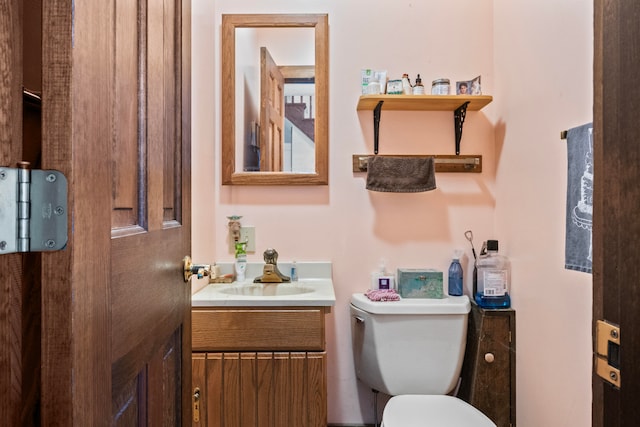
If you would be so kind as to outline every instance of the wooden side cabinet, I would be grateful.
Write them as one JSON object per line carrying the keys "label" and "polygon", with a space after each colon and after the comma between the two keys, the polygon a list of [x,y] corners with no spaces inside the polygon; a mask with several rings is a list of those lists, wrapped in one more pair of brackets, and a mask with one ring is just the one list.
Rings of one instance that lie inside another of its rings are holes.
{"label": "wooden side cabinet", "polygon": [[483,309],[473,302],[469,318],[466,351],[462,371],[462,378],[458,396],[480,410],[486,415],[499,427],[516,427],[515,374],[515,348],[516,343],[515,326],[515,311],[511,309]]}
{"label": "wooden side cabinet", "polygon": [[326,309],[321,307],[303,308],[222,308],[192,309],[193,352],[192,356],[193,426],[222,427],[247,427],[260,426],[283,427],[298,426],[327,427],[327,389],[326,378],[327,364],[324,320]]}

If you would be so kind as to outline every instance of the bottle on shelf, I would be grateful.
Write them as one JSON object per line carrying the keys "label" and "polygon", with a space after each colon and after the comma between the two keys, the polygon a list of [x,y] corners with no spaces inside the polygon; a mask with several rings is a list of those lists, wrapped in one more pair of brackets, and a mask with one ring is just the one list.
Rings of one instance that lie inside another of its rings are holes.
{"label": "bottle on shelf", "polygon": [[425,90],[421,79],[420,74],[418,74],[415,81],[415,85],[413,86],[412,93],[414,95],[423,95],[425,94]]}
{"label": "bottle on shelf", "polygon": [[402,77],[403,94],[407,95],[411,95],[413,90],[409,79],[409,75],[405,72]]}
{"label": "bottle on shelf", "polygon": [[460,251],[456,250],[454,253],[448,272],[448,294],[451,296],[463,296],[463,270],[461,265],[459,261],[460,259]]}
{"label": "bottle on shelf", "polygon": [[475,301],[480,307],[487,308],[506,308],[510,307],[510,298],[509,294],[510,282],[510,263],[508,258],[498,253],[498,249],[499,245],[497,240],[488,240],[486,247],[486,254],[481,254],[477,263],[477,290],[475,294]]}

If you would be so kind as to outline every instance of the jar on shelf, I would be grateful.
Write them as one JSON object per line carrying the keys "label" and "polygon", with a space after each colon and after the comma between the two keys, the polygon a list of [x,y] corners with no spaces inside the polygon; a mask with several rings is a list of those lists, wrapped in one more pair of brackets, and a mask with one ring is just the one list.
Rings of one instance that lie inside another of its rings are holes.
{"label": "jar on shelf", "polygon": [[431,94],[434,95],[449,95],[450,91],[450,80],[448,79],[443,78],[441,79],[437,79],[432,82]]}

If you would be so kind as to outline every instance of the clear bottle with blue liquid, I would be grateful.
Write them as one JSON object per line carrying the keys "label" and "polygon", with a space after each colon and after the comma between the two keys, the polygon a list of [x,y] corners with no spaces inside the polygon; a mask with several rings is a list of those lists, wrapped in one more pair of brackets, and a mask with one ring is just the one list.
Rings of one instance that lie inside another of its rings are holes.
{"label": "clear bottle with blue liquid", "polygon": [[487,308],[510,308],[510,298],[509,294],[510,284],[510,262],[508,258],[498,253],[498,249],[499,245],[497,240],[488,240],[486,247],[487,253],[480,256],[477,262],[477,291],[475,295],[475,301],[480,307]]}
{"label": "clear bottle with blue liquid", "polygon": [[460,251],[455,251],[448,272],[448,294],[451,296],[463,296],[463,270],[461,265],[459,261],[460,257]]}

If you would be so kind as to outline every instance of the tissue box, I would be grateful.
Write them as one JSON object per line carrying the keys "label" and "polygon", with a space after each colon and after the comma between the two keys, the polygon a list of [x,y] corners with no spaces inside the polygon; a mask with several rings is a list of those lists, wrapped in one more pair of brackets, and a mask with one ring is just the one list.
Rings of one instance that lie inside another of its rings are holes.
{"label": "tissue box", "polygon": [[426,298],[439,299],[444,298],[443,283],[443,272],[433,269],[411,269],[399,268],[397,271],[398,285],[398,292],[402,298]]}

